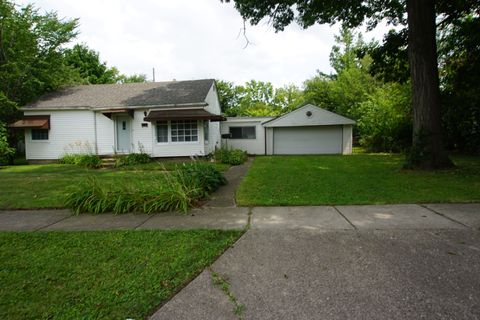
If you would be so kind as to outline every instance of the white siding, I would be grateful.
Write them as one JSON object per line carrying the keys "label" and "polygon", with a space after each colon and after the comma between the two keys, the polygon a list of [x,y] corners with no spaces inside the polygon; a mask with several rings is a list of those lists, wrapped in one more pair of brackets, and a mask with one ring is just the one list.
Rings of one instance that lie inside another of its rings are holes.
{"label": "white siding", "polygon": [[221,127],[221,132],[222,134],[230,132],[230,127],[250,127],[254,126],[256,134],[256,139],[223,139],[221,146],[236,149],[240,149],[245,151],[249,154],[256,154],[261,155],[265,154],[265,129],[261,123],[268,120],[272,118],[243,118],[237,119],[233,117],[231,118],[227,118],[227,121],[222,122]]}
{"label": "white siding", "polygon": [[[147,122],[143,121],[144,117],[145,117],[144,113],[146,110],[148,115],[147,109],[142,109],[138,110],[135,110],[131,125],[132,131],[132,149],[136,152],[140,152],[140,145],[142,145],[144,150],[143,151],[153,156],[153,146],[154,130],[151,129],[155,127],[154,122]],[[142,127],[142,124],[147,124],[147,127]]]}
{"label": "white siding", "polygon": [[273,141],[274,143],[273,136],[273,129],[275,128],[270,127],[268,128],[266,128],[266,149],[267,147],[266,154],[269,155],[273,155]]}
{"label": "white siding", "polygon": [[353,126],[351,125],[344,125],[343,128],[343,149],[342,153],[345,154],[352,154],[352,144],[353,146],[352,130]]}
{"label": "white siding", "polygon": [[49,139],[46,141],[31,141],[31,130],[27,129],[25,132],[26,158],[30,160],[49,160],[58,159],[68,152],[83,152],[90,151],[95,153],[95,141],[94,112],[86,110],[79,111],[47,111],[43,112],[25,111],[25,116],[34,115],[50,115],[50,122]]}
{"label": "white siding", "polygon": [[198,142],[171,142],[170,131],[170,126],[169,129],[169,143],[158,143],[156,136],[156,125],[152,125],[150,129],[152,133],[152,157],[177,157],[200,156],[205,156],[205,148],[203,140],[203,128],[202,121],[198,121]]}
{"label": "white siding", "polygon": [[[205,153],[208,154],[213,152],[216,148],[220,148],[220,122],[216,121],[209,121],[209,136],[208,143],[205,142]],[[221,109],[215,84],[213,84],[208,93],[205,100],[208,106],[204,109],[213,114],[221,114]],[[203,129],[203,123],[202,125],[202,131]]]}
{"label": "white siding", "polygon": [[115,144],[114,133],[114,120],[110,119],[104,115],[100,112],[95,112],[96,119],[97,133],[96,131],[97,137],[97,146],[99,155],[110,155],[114,153]]}

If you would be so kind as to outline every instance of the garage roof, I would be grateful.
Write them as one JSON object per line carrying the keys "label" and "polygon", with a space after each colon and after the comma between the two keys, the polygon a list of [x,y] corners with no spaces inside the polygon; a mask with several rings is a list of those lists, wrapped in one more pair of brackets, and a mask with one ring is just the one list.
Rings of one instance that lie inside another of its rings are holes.
{"label": "garage roof", "polygon": [[355,121],[340,115],[318,107],[311,104],[308,104],[293,111],[268,121],[263,123],[263,127],[283,127],[306,126],[338,125],[351,125],[355,124]]}

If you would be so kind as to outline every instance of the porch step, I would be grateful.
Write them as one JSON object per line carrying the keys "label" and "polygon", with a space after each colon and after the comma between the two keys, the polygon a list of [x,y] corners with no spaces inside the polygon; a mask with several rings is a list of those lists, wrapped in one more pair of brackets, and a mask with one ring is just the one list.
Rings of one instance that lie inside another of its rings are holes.
{"label": "porch step", "polygon": [[102,167],[107,168],[115,167],[114,166],[116,162],[116,159],[114,158],[102,158]]}

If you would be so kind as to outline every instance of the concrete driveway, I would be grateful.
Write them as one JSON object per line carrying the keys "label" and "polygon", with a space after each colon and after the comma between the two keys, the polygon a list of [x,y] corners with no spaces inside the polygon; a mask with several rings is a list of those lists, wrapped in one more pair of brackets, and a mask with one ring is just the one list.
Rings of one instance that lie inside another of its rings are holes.
{"label": "concrete driveway", "polygon": [[280,208],[253,208],[250,218],[251,227],[236,244],[153,315],[153,319],[480,319],[480,204],[466,205],[412,205]]}

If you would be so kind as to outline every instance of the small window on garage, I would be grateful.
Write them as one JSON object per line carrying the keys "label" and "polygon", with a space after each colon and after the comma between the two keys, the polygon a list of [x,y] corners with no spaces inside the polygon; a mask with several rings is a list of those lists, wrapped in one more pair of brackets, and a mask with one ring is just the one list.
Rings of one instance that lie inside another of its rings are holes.
{"label": "small window on garage", "polygon": [[47,129],[31,129],[31,139],[34,140],[48,140],[49,130]]}
{"label": "small window on garage", "polygon": [[231,127],[229,128],[231,136],[231,139],[256,139],[256,133],[255,126],[250,126],[246,127]]}

